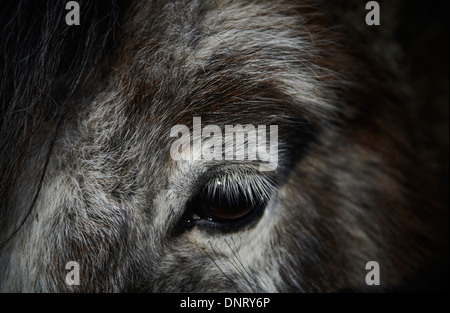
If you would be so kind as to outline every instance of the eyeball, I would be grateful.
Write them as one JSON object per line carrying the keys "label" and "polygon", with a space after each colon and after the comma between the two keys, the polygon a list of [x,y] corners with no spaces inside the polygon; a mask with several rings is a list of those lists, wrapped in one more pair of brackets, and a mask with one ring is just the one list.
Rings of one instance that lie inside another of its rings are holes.
{"label": "eyeball", "polygon": [[249,172],[244,175],[241,173],[222,173],[215,175],[215,179],[210,179],[205,182],[202,187],[198,189],[198,193],[189,201],[183,220],[190,226],[200,226],[206,230],[225,231],[236,231],[241,228],[257,222],[262,215],[267,204],[275,193],[275,189],[273,181],[266,177],[253,172]]}
{"label": "eyeball", "polygon": [[241,219],[246,216],[254,210],[255,206],[249,198],[245,190],[239,190],[236,194],[230,195],[225,193],[225,190],[221,190],[220,188],[216,188],[216,192],[212,195],[205,191],[200,197],[200,210],[201,214],[214,220],[226,222],[230,222]]}

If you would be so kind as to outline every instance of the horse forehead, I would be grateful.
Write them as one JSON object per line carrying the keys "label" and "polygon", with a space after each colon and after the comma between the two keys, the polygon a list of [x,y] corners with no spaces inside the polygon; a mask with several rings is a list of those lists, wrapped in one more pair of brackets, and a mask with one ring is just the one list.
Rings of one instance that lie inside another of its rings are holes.
{"label": "horse forehead", "polygon": [[[120,87],[127,96],[135,95],[130,104],[133,112],[139,112],[143,109],[152,111],[159,121],[169,121],[188,125],[194,115],[202,115],[204,120],[211,120],[219,124],[228,120],[260,120],[270,115],[270,111],[285,106],[288,102],[305,105],[307,114],[315,115],[334,110],[334,106],[323,93],[320,80],[314,79],[320,74],[302,66],[299,61],[314,53],[314,48],[310,46],[311,28],[299,16],[299,8],[278,4],[263,1],[241,5],[227,1],[195,2],[174,1],[163,5],[143,1],[134,3],[126,17],[118,46],[115,68]],[[332,77],[331,70],[323,75]]]}

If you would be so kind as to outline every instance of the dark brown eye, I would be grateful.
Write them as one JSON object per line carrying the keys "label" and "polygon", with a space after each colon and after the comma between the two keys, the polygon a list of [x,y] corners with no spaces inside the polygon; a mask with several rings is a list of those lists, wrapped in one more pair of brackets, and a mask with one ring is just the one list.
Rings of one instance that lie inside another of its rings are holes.
{"label": "dark brown eye", "polygon": [[222,180],[216,180],[215,182],[208,184],[208,188],[205,188],[195,199],[191,205],[191,212],[188,218],[188,223],[198,222],[202,224],[229,225],[240,226],[255,219],[259,213],[263,211],[265,201],[260,198],[251,188],[245,189],[241,186],[236,185],[226,179]]}
{"label": "dark brown eye", "polygon": [[221,221],[231,221],[240,219],[244,217],[253,211],[254,207],[253,203],[249,200],[246,194],[242,191],[232,196],[230,195],[224,194],[220,191],[213,195],[205,194],[201,196],[201,212],[208,218],[215,219]]}
{"label": "dark brown eye", "polygon": [[181,220],[176,229],[180,230],[197,226],[204,231],[213,233],[218,232],[233,232],[245,227],[249,227],[256,224],[263,215],[265,209],[271,198],[275,193],[275,181],[269,176],[263,176],[252,171],[246,172],[242,171],[237,173],[233,172],[216,174],[215,179],[206,179],[202,181],[202,187],[196,195],[187,203],[186,210]]}

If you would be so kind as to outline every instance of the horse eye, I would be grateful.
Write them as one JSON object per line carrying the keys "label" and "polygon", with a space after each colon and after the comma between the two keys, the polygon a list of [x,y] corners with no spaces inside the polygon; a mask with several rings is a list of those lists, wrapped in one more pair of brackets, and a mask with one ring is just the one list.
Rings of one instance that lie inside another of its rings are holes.
{"label": "horse eye", "polygon": [[193,204],[191,214],[189,218],[189,222],[203,221],[216,223],[217,224],[240,224],[260,212],[263,207],[263,201],[254,201],[255,196],[249,190],[245,190],[242,188],[235,188],[232,193],[229,192],[231,188],[224,188],[224,185],[217,181],[213,192],[207,189],[203,190],[197,197]]}
{"label": "horse eye", "polygon": [[248,200],[246,195],[242,192],[241,192],[233,197],[222,193],[224,192],[219,191],[215,195],[211,196],[207,194],[201,196],[201,211],[206,217],[214,219],[220,221],[230,221],[237,220],[246,216],[253,211],[254,206],[251,201]]}

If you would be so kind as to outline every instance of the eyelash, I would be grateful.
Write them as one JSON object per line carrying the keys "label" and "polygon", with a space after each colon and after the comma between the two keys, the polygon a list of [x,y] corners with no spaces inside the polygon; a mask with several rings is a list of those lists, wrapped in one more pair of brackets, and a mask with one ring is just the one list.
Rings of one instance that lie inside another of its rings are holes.
{"label": "eyelash", "polygon": [[[236,174],[224,174],[216,176],[214,179],[207,183],[204,189],[210,197],[214,197],[217,192],[220,192],[227,195],[229,201],[235,200],[241,193],[242,190],[250,203],[256,204],[262,200],[268,201],[275,191],[275,184],[273,180],[268,177],[263,177],[259,174],[247,173],[246,177],[241,173]],[[247,186],[247,188],[242,188],[242,186]]]}

